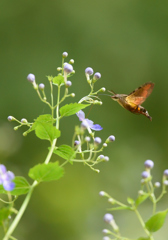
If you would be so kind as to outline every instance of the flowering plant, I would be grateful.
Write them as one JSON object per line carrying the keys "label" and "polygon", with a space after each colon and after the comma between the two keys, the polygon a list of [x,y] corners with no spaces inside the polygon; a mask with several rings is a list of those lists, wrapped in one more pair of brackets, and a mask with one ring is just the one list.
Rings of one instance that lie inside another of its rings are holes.
{"label": "flowering plant", "polygon": [[[68,63],[63,61],[69,55],[65,51],[62,55],[62,66],[57,68],[59,72],[57,76],[47,76],[50,87],[50,92],[51,98],[49,102],[47,99],[47,95],[45,92],[45,86],[43,83],[37,84],[36,81],[35,75],[31,73],[27,76],[27,80],[31,83],[34,89],[37,93],[41,101],[49,107],[49,113],[47,114],[38,116],[33,122],[29,122],[25,117],[19,120],[13,116],[8,117],[8,121],[14,121],[19,124],[14,127],[14,131],[23,126],[27,126],[28,129],[22,134],[25,136],[34,131],[38,138],[49,141],[50,146],[44,163],[35,165],[29,170],[28,175],[34,182],[29,183],[26,178],[19,176],[15,177],[13,173],[7,170],[3,164],[0,165],[0,193],[6,194],[8,198],[8,201],[1,200],[7,205],[0,209],[0,220],[3,226],[5,234],[3,240],[16,239],[12,235],[25,211],[32,196],[33,190],[42,182],[46,182],[60,179],[64,174],[64,170],[63,166],[68,163],[80,162],[86,165],[96,172],[100,171],[94,167],[101,162],[109,160],[108,156],[99,155],[109,143],[114,141],[116,138],[112,135],[107,138],[101,146],[101,137],[95,137],[95,131],[99,131],[103,128],[98,124],[94,124],[93,121],[86,118],[85,113],[81,110],[88,107],[92,104],[96,104],[101,105],[102,103],[97,96],[97,93],[106,91],[104,87],[94,92],[94,86],[97,80],[101,78],[101,74],[97,72],[93,76],[93,69],[89,67],[85,70],[86,79],[90,87],[90,93],[86,96],[82,97],[78,102],[62,105],[65,99],[75,97],[75,93],[69,93],[69,89],[73,83],[68,79],[76,73],[73,69],[74,60],[72,58]],[[61,136],[60,123],[61,119],[75,114],[81,122],[81,126],[76,126],[74,134],[72,138],[72,146],[68,145],[59,145],[58,140]],[[22,195],[27,194],[19,210],[14,209],[14,205],[19,195]],[[62,158],[61,164],[57,161],[51,162],[52,155],[56,155]],[[57,86],[57,94],[55,98],[53,88]],[[15,216],[12,221],[10,217],[13,213]],[[62,89],[64,89],[64,93],[62,94]]]}
{"label": "flowering plant", "polygon": [[[136,238],[136,240],[154,240],[154,238],[153,233],[157,231],[163,226],[166,216],[168,212],[168,209],[167,209],[163,211],[156,212],[156,206],[166,192],[166,186],[168,186],[168,169],[165,170],[163,174],[162,181],[162,189],[160,195],[156,198],[155,190],[161,186],[160,182],[155,182],[153,185],[152,180],[151,170],[154,166],[154,162],[151,160],[146,160],[144,164],[145,168],[145,172],[144,170],[141,175],[142,176],[141,183],[141,188],[138,193],[138,196],[136,200],[134,200],[131,198],[127,198],[127,204],[122,203],[112,197],[107,193],[103,191],[101,191],[98,195],[103,196],[108,198],[108,202],[114,206],[109,210],[113,211],[120,210],[124,210],[133,211],[137,217],[147,237],[144,237]],[[116,223],[112,214],[108,213],[104,215],[104,221],[109,224],[110,224],[113,230],[111,231],[107,229],[103,229],[103,234],[108,235],[103,237],[103,240],[113,240],[111,239],[120,240],[131,240],[130,238],[124,237],[121,235],[119,227]],[[147,198],[151,201],[153,206],[153,210],[152,214],[149,219],[145,222],[142,217],[138,209],[139,205],[141,205]],[[113,237],[115,238],[110,238]]]}

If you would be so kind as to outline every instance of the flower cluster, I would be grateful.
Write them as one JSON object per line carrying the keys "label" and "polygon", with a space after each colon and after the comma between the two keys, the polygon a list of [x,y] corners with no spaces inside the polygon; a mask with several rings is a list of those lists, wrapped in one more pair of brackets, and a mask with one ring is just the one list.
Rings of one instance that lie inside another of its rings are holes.
{"label": "flower cluster", "polygon": [[15,185],[15,183],[13,181],[15,177],[14,173],[10,171],[7,171],[5,166],[2,164],[0,164],[0,184],[4,186],[2,187],[7,191],[12,191],[14,189]]}
{"label": "flower cluster", "polygon": [[[107,193],[103,191],[99,192],[100,197],[107,197],[109,202],[113,207],[110,209],[111,211],[122,210],[134,211],[141,225],[148,237],[149,238],[142,238],[143,239],[154,239],[152,235],[152,233],[160,229],[164,223],[166,215],[167,215],[167,210],[165,211],[156,212],[156,208],[157,204],[161,199],[166,192],[166,188],[168,185],[168,169],[164,170],[162,178],[162,189],[160,195],[156,198],[155,189],[161,186],[161,183],[159,182],[152,183],[152,179],[151,170],[154,166],[154,162],[153,161],[148,159],[144,163],[145,169],[146,170],[142,172],[141,177],[142,177],[141,182],[141,188],[138,192],[138,196],[135,200],[130,198],[127,198],[127,204],[125,204],[117,200],[112,197]],[[127,239],[129,240],[129,238],[123,237],[119,231],[119,227],[116,224],[113,215],[109,213],[107,213],[104,217],[104,221],[109,224],[110,224],[113,230],[113,231],[106,229],[103,230],[103,234],[107,235],[107,234],[112,236],[116,239]],[[138,206],[144,202],[148,197],[153,206],[153,209],[152,215],[145,223],[139,211]],[[103,240],[109,240],[112,239],[108,236],[105,236],[104,235]]]}
{"label": "flower cluster", "polygon": [[[85,118],[85,113],[81,110],[76,114],[79,119],[80,122],[81,120],[81,127],[76,127],[74,137],[73,144],[76,150],[76,154],[78,154],[78,153],[82,156],[82,160],[76,159],[72,160],[75,161],[82,161],[87,165],[93,170],[97,172],[99,172],[99,170],[98,169],[94,169],[93,166],[103,161],[105,162],[109,161],[109,157],[107,156],[102,155],[102,154],[97,156],[106,146],[107,148],[108,143],[115,141],[115,136],[112,135],[108,137],[101,147],[100,146],[101,142],[102,144],[102,139],[99,137],[95,137],[95,132],[91,132],[94,131],[101,131],[103,128],[98,124],[93,124],[95,123],[91,120],[87,118]],[[84,136],[86,128],[90,136]],[[77,140],[74,139],[77,138]],[[87,156],[89,157],[84,157]]]}

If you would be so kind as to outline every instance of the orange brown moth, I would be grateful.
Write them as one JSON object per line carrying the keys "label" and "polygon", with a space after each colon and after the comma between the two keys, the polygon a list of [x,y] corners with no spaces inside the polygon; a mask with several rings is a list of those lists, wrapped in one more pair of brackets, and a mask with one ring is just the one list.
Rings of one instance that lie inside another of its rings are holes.
{"label": "orange brown moth", "polygon": [[114,101],[116,101],[123,107],[129,111],[135,114],[141,114],[145,116],[151,120],[149,121],[152,121],[152,117],[149,114],[147,110],[143,107],[141,105],[152,92],[154,87],[154,83],[150,82],[146,83],[135,90],[128,95],[124,94],[116,94],[112,91],[108,91],[113,94],[111,97]]}

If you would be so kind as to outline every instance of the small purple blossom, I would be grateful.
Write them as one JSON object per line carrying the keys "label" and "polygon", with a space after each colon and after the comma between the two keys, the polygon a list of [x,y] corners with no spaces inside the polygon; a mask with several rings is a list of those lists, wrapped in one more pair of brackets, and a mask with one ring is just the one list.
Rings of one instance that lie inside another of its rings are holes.
{"label": "small purple blossom", "polygon": [[35,75],[31,73],[29,75],[28,73],[27,80],[32,83],[35,81]]}
{"label": "small purple blossom", "polygon": [[149,172],[145,171],[143,171],[141,175],[143,179],[144,178],[145,179],[149,177],[150,176]]}
{"label": "small purple blossom", "polygon": [[102,230],[103,234],[105,234],[109,233],[109,230],[105,229]]}
{"label": "small purple blossom", "polygon": [[78,146],[80,143],[80,141],[76,140],[74,142],[74,146]]}
{"label": "small purple blossom", "polygon": [[44,90],[45,86],[43,83],[40,83],[39,85],[39,89]]}
{"label": "small purple blossom", "polygon": [[0,184],[3,185],[3,186],[6,191],[12,191],[14,189],[15,185],[15,183],[11,181],[15,178],[15,177],[14,173],[10,171],[7,171],[5,166],[2,163],[0,166]]}
{"label": "small purple blossom", "polygon": [[69,55],[68,54],[67,52],[63,52],[62,55],[63,58],[65,58]]}
{"label": "small purple blossom", "polygon": [[154,162],[151,160],[147,160],[144,162],[144,166],[149,169],[152,169],[154,166]]}
{"label": "small purple blossom", "polygon": [[93,69],[91,67],[87,67],[85,70],[85,74],[90,75],[94,74],[93,73]]}
{"label": "small purple blossom", "polygon": [[68,74],[72,72],[73,70],[73,66],[71,64],[67,63],[65,63],[64,68],[64,72],[66,72]]}
{"label": "small purple blossom", "polygon": [[104,215],[104,220],[106,223],[110,223],[113,219],[113,215],[109,213],[108,213]]}
{"label": "small purple blossom", "polygon": [[82,126],[88,129],[89,133],[91,133],[91,130],[90,129],[97,131],[99,131],[103,129],[99,124],[94,124],[94,122],[86,118],[85,119],[85,114],[81,109],[77,114],[77,115],[79,119],[82,123],[81,124]]}
{"label": "small purple blossom", "polygon": [[13,119],[13,117],[12,116],[8,116],[7,120],[8,118],[8,121],[12,121]]}
{"label": "small purple blossom", "polygon": [[101,78],[101,74],[98,72],[97,71],[94,75],[93,79],[96,80],[100,79]]}
{"label": "small purple blossom", "polygon": [[102,141],[100,137],[95,137],[94,141],[96,144],[100,144]]}
{"label": "small purple blossom", "polygon": [[66,87],[70,87],[72,84],[72,82],[71,81],[67,81],[65,84]]}
{"label": "small purple blossom", "polygon": [[164,176],[168,177],[168,169],[167,169],[165,170],[164,171]]}
{"label": "small purple blossom", "polygon": [[115,141],[115,137],[116,136],[113,135],[109,136],[108,140],[109,138],[109,142],[110,140],[111,142]]}
{"label": "small purple blossom", "polygon": [[103,240],[109,240],[111,239],[107,236],[105,236],[104,235]]}
{"label": "small purple blossom", "polygon": [[90,142],[90,140],[91,140],[89,136],[86,136],[85,139],[86,142]]}
{"label": "small purple blossom", "polygon": [[155,182],[154,185],[157,189],[158,188],[161,186],[160,182]]}
{"label": "small purple blossom", "polygon": [[109,161],[109,157],[107,156],[105,156],[104,159],[105,161]]}
{"label": "small purple blossom", "polygon": [[27,123],[27,119],[23,118],[21,119],[21,123]]}
{"label": "small purple blossom", "polygon": [[104,191],[100,191],[99,194],[99,196],[105,196],[105,192]]}
{"label": "small purple blossom", "polygon": [[166,186],[168,186],[168,180],[166,180],[162,183]]}

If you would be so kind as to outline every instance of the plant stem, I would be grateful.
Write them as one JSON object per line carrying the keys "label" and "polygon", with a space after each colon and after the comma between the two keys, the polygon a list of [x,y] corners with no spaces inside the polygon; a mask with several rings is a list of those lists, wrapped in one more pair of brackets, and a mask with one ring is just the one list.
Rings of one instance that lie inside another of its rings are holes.
{"label": "plant stem", "polygon": [[[34,189],[38,184],[39,183],[35,180],[31,186],[29,191],[18,213],[8,230],[5,235],[3,239],[4,240],[8,240],[9,238],[14,239],[11,235],[17,226],[23,215],[27,207],[29,202]],[[44,163],[47,164],[48,164],[50,160],[53,153],[53,151],[55,147],[57,139],[54,139],[53,141],[50,149]],[[58,87],[58,93],[57,102],[58,104],[56,110],[56,119],[57,117],[56,123],[56,127],[58,130],[59,126],[59,110],[60,92],[60,87]]]}

